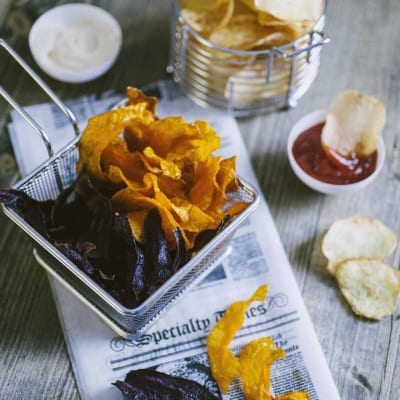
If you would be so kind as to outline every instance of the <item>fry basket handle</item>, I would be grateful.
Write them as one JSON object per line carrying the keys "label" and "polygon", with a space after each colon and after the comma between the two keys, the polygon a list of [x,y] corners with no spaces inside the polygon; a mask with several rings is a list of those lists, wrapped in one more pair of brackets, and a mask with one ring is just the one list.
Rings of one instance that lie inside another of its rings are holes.
{"label": "fry basket handle", "polygon": [[[0,38],[0,46],[5,49],[10,56],[16,61],[31,78],[50,98],[53,101],[66,117],[72,126],[77,137],[81,134],[78,126],[76,117],[73,113],[48,86],[39,76],[12,48],[4,39]],[[11,107],[36,131],[43,141],[47,149],[50,158],[54,152],[48,137],[43,129],[12,97],[4,88],[1,84],[0,86],[0,96],[4,98]]]}
{"label": "fry basket handle", "polygon": [[[328,44],[330,42],[330,38],[324,33],[320,31],[314,30],[308,33],[310,39],[310,43],[305,47],[300,48],[293,51],[287,54],[278,48],[275,48],[274,51],[279,54],[280,58],[286,59],[287,58],[292,58],[304,52],[310,53],[312,49]],[[314,40],[316,37],[318,41],[314,42]]]}

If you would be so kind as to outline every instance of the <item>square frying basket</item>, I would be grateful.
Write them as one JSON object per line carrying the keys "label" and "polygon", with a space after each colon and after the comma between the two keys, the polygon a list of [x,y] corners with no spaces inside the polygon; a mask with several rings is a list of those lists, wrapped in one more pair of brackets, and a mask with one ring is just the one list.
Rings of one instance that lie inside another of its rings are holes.
{"label": "square frying basket", "polygon": [[[132,338],[143,332],[153,323],[173,304],[219,262],[229,249],[229,242],[239,224],[255,210],[259,199],[255,190],[239,178],[239,188],[231,197],[232,203],[239,201],[245,201],[248,205],[241,213],[234,217],[230,223],[157,290],[138,307],[130,309],[122,305],[81,270],[23,219],[19,214],[10,208],[2,205],[2,209],[7,216],[30,236],[36,247],[34,253],[37,260],[51,275],[56,278],[82,302],[95,312],[118,334],[126,338]],[[13,188],[24,192],[29,196],[40,201],[55,199],[61,191],[71,185],[76,178],[76,165],[79,156],[78,145],[79,135],[75,140],[57,154],[53,154],[50,144],[47,140],[50,159],[35,170],[31,175],[17,183]],[[63,111],[78,134],[75,117],[56,96],[30,68],[5,42],[0,40],[0,46],[4,47]],[[47,137],[44,132],[9,95],[1,86],[0,93],[19,114],[33,127],[46,143]]]}

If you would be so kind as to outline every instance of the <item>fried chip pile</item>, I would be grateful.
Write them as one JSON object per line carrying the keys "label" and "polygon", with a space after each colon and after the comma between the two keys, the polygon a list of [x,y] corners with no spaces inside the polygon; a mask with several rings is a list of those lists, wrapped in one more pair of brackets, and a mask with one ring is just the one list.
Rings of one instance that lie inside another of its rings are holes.
{"label": "fried chip pile", "polygon": [[307,392],[295,392],[276,397],[270,395],[270,385],[271,365],[277,360],[286,356],[285,351],[281,348],[276,348],[272,337],[267,337],[251,340],[241,351],[238,359],[229,348],[229,346],[235,335],[243,325],[246,311],[253,301],[264,301],[267,295],[268,285],[262,285],[247,300],[234,302],[227,309],[222,317],[212,329],[207,338],[207,347],[212,375],[223,393],[227,393],[232,380],[241,377],[243,392],[247,400],[310,400]]}
{"label": "fried chip pile", "polygon": [[220,146],[220,139],[210,125],[202,120],[188,123],[181,117],[156,118],[155,111],[157,102],[156,98],[146,96],[138,89],[129,86],[127,90],[128,103],[123,107],[114,109],[90,119],[78,145],[79,153],[78,172],[86,172],[93,181],[110,188],[112,204],[116,210],[127,213],[135,239],[143,241],[143,222],[149,210],[155,208],[159,211],[168,243],[171,247],[175,246],[174,229],[179,228],[182,233],[187,248],[192,248],[197,235],[204,230],[216,229],[223,219],[224,215],[239,212],[245,205],[236,204],[230,211],[223,208],[228,201],[227,193],[236,191],[238,186],[235,170],[235,158],[224,159],[211,155]]}
{"label": "fried chip pile", "polygon": [[180,0],[181,14],[184,20],[196,31],[211,42],[220,46],[231,49],[242,50],[268,49],[275,46],[280,46],[292,42],[308,32],[322,14],[323,10],[322,0],[303,0],[299,1],[277,0],[224,0],[199,2],[194,0]]}
{"label": "fried chip pile", "polygon": [[377,320],[394,313],[400,292],[400,272],[395,268],[384,263],[385,259],[392,253],[397,245],[398,238],[396,233],[380,221],[366,216],[356,216],[336,221],[332,224],[324,236],[322,242],[322,252],[328,260],[327,268],[329,272],[335,276],[341,292],[354,312],[358,315],[370,319]]}

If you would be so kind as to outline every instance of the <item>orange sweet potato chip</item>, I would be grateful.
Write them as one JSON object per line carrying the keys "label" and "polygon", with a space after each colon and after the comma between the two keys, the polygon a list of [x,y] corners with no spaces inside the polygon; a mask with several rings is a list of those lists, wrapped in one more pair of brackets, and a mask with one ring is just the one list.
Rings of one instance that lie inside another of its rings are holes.
{"label": "orange sweet potato chip", "polygon": [[220,157],[211,157],[206,160],[198,163],[195,170],[193,186],[190,192],[190,200],[201,208],[204,209],[208,209],[210,206],[213,198],[214,192],[218,186],[216,181],[216,177],[219,170],[221,159]]}
{"label": "orange sweet potato chip", "polygon": [[285,351],[281,348],[276,348],[273,339],[270,337],[265,337],[263,338],[254,340],[248,343],[240,353],[240,373],[242,380],[242,384],[244,395],[247,400],[256,400],[269,399],[271,366],[276,360],[285,357]]}
{"label": "orange sweet potato chip", "polygon": [[138,240],[143,239],[143,223],[146,213],[153,208],[157,208],[160,214],[164,231],[169,245],[174,247],[176,243],[174,229],[179,228],[188,248],[192,248],[198,234],[204,230],[215,230],[227,213],[232,215],[243,210],[245,204],[238,203],[226,210],[228,201],[227,192],[236,190],[235,157],[225,160],[212,154],[220,146],[220,140],[212,127],[205,121],[186,122],[182,117],[168,117],[160,120],[155,116],[156,98],[146,96],[138,89],[129,86],[127,90],[127,106],[106,112],[90,119],[79,143],[79,155],[78,172],[86,171],[92,180],[106,185],[112,194],[112,202],[114,209],[128,213],[133,234]]}
{"label": "orange sweet potato chip", "polygon": [[85,170],[95,180],[105,180],[106,177],[101,167],[101,156],[106,147],[111,143],[119,138],[123,129],[134,119],[148,123],[154,119],[154,115],[141,106],[145,103],[141,103],[112,110],[96,116],[89,119],[88,124],[78,144],[79,152],[79,159],[77,167],[78,172]]}
{"label": "orange sweet potato chip", "polygon": [[211,330],[207,338],[207,345],[210,364],[212,375],[217,382],[218,386],[223,393],[227,393],[230,383],[240,375],[240,362],[229,348],[229,346],[237,331],[242,327],[247,309],[253,301],[264,301],[266,297],[268,288],[266,284],[258,288],[249,299],[232,303],[228,308],[225,313],[215,326]]}
{"label": "orange sweet potato chip", "polygon": [[268,289],[268,285],[261,285],[248,300],[233,302],[228,308],[223,316],[209,333],[207,340],[208,353],[212,375],[223,393],[227,393],[231,382],[237,378],[241,377],[243,392],[246,400],[311,400],[306,392],[294,392],[276,397],[270,395],[270,384],[271,366],[277,360],[286,356],[285,351],[281,348],[277,348],[272,338],[268,337],[252,340],[241,351],[238,359],[229,348],[229,346],[237,331],[242,327],[247,309],[253,301],[265,301]]}
{"label": "orange sweet potato chip", "polygon": [[153,97],[144,95],[142,91],[134,87],[129,86],[126,91],[126,93],[128,100],[128,104],[133,105],[140,103],[144,103],[147,110],[154,114],[155,114],[155,112],[158,101],[156,97]]}
{"label": "orange sweet potato chip", "polygon": [[290,393],[275,397],[271,396],[270,397],[271,400],[310,400],[310,399],[309,395],[306,392],[300,391],[296,392],[294,392]]}

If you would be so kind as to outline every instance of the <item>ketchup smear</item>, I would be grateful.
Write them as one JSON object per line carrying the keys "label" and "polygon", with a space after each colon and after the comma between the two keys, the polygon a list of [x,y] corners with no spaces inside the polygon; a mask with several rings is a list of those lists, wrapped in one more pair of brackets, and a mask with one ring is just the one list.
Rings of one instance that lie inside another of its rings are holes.
{"label": "ketchup smear", "polygon": [[354,183],[362,180],[371,175],[376,168],[377,160],[377,151],[366,157],[358,157],[354,154],[347,158],[342,157],[329,150],[326,153],[321,144],[321,135],[322,129],[325,123],[323,122],[312,127],[301,133],[294,142],[292,149],[294,157],[298,164],[307,174],[320,181],[332,184],[341,185]]}

